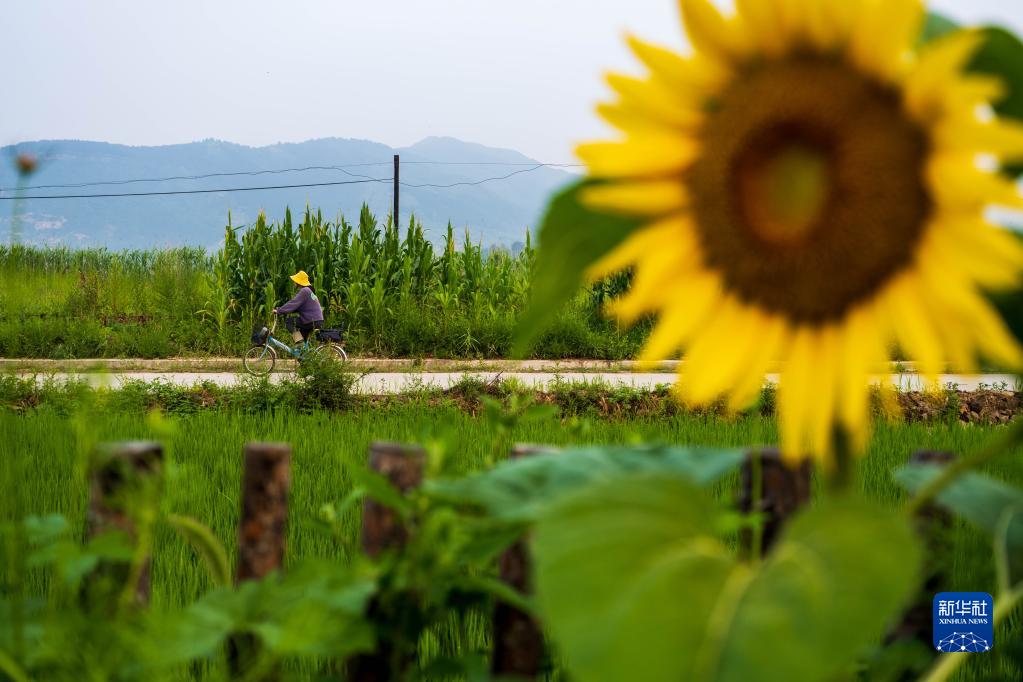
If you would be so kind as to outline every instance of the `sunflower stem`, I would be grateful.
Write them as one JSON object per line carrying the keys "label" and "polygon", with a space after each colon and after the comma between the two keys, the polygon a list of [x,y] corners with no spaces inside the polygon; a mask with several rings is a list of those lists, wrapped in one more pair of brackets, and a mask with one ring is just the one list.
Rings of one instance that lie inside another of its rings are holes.
{"label": "sunflower stem", "polygon": [[1017,420],[1010,425],[1005,433],[992,443],[964,457],[958,459],[943,468],[940,473],[921,489],[910,501],[906,508],[906,513],[912,516],[929,503],[947,487],[962,475],[995,459],[1000,455],[1010,451],[1023,440],[1023,420]]}
{"label": "sunflower stem", "polygon": [[763,466],[762,461],[763,453],[757,450],[750,453],[751,459],[750,463],[752,479],[752,488],[753,498],[751,507],[753,514],[758,515],[752,527],[752,533],[750,555],[752,565],[758,565],[762,557],[763,549],[764,523],[761,510],[763,496]]}
{"label": "sunflower stem", "polygon": [[840,425],[836,425],[833,430],[832,439],[832,448],[834,456],[834,467],[828,478],[828,488],[833,493],[843,493],[849,490],[855,477],[851,447],[851,442],[848,432]]}

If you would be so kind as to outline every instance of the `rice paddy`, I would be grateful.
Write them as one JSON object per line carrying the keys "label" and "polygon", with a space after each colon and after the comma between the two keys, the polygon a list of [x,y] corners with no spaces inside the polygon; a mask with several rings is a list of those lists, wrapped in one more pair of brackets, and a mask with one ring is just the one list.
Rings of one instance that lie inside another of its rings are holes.
{"label": "rice paddy", "polygon": [[[172,513],[192,516],[209,525],[235,560],[239,505],[242,446],[249,441],[284,441],[293,446],[292,478],[286,563],[314,557],[349,563],[358,547],[359,511],[353,508],[340,520],[341,537],[329,532],[320,515],[324,505],[339,503],[352,488],[354,472],[365,465],[369,444],[376,440],[429,443],[434,452],[433,461],[448,476],[490,467],[515,441],[561,445],[580,443],[617,444],[643,442],[729,446],[774,443],[776,435],[773,419],[752,415],[732,420],[688,413],[652,418],[605,419],[525,422],[504,433],[482,417],[469,414],[455,405],[420,404],[413,402],[345,412],[273,412],[254,414],[220,410],[157,419],[136,411],[67,416],[46,409],[0,413],[0,442],[4,443],[0,481],[0,522],[49,513],[63,514],[76,529],[83,529],[88,495],[81,454],[95,442],[150,438],[164,442],[168,464],[160,518]],[[905,462],[913,451],[921,449],[968,452],[989,440],[998,427],[962,426],[956,423],[919,424],[881,423],[877,428],[858,483],[869,496],[896,507],[905,497],[889,473]],[[192,550],[165,522],[157,523],[152,566],[152,603],[157,611],[187,605],[213,587]],[[994,590],[990,541],[981,533],[957,521],[948,558],[949,589]],[[421,644],[421,651],[481,646],[487,636],[483,619],[475,629],[436,633]],[[1015,460],[995,466],[990,473],[1017,482],[1023,481],[1023,468]],[[32,571],[23,589],[41,597],[50,589],[41,573]],[[1016,636],[1022,629],[1018,620],[1009,620],[1004,636]],[[737,479],[734,475],[723,484],[734,488]]]}

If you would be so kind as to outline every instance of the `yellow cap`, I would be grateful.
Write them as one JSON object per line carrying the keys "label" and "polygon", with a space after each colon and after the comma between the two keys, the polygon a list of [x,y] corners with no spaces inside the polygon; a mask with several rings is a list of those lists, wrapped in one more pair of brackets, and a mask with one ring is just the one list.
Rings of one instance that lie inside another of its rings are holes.
{"label": "yellow cap", "polygon": [[290,277],[290,279],[300,286],[310,286],[310,282],[309,278],[307,274],[304,270],[300,270],[300,271]]}

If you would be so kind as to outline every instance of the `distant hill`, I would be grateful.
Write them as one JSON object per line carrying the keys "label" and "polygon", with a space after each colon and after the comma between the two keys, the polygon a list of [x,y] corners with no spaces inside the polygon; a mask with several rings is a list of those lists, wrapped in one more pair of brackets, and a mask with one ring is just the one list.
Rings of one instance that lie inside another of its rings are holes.
{"label": "distant hill", "polygon": [[[401,154],[401,180],[406,183],[441,185],[507,175],[530,167],[495,165],[533,163],[532,159],[512,150],[492,148],[447,137],[430,137],[412,146],[396,149],[371,141],[334,138],[252,147],[216,140],[164,146],[129,146],[78,140],[40,141],[17,144],[17,151],[31,153],[44,160],[28,184],[47,185],[308,167],[381,163],[338,170],[324,170],[70,188],[30,190],[24,194],[94,194],[285,185],[392,177],[392,154]],[[281,218],[287,205],[297,214],[308,204],[332,218],[340,212],[353,221],[365,201],[383,223],[391,208],[391,182],[296,189],[103,199],[24,200],[20,205],[22,242],[32,244],[63,244],[73,246],[105,246],[116,249],[184,245],[215,247],[222,239],[229,210],[235,225],[249,223],[263,208],[270,218]],[[442,235],[449,219],[459,231],[468,226],[474,238],[490,245],[522,241],[528,227],[535,229],[548,195],[574,177],[562,170],[547,167],[479,185],[447,187],[401,187],[400,209],[403,226],[412,212],[422,221],[431,237]],[[0,148],[0,188],[14,187],[17,180],[11,161],[15,147]],[[0,243],[7,242],[10,234],[12,202],[0,202]],[[449,164],[426,164],[422,161],[443,161]]]}

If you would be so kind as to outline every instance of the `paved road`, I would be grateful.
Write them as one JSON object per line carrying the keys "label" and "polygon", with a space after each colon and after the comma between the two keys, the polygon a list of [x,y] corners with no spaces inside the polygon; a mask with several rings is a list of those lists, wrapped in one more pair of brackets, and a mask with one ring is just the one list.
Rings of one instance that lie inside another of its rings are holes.
{"label": "paved road", "polygon": [[[672,384],[678,379],[675,373],[660,372],[644,373],[622,372],[576,372],[560,374],[548,372],[495,372],[458,371],[454,372],[374,372],[363,375],[358,383],[360,392],[371,395],[396,393],[418,389],[447,389],[469,375],[487,382],[514,380],[530,388],[548,388],[558,383],[600,383],[610,386],[646,388]],[[187,386],[206,381],[223,386],[231,386],[245,380],[246,375],[232,372],[117,372],[113,373],[60,373],[48,375],[58,380],[81,379],[95,386],[117,387],[129,380],[160,381]],[[940,377],[941,385],[956,384],[961,390],[975,390],[983,384],[989,387],[1004,386],[1011,390],[1015,387],[1016,376],[997,374],[967,376],[947,374]],[[922,378],[917,374],[887,375],[886,380],[905,390],[920,390],[923,386]],[[777,383],[778,375],[770,374],[765,377],[765,382]],[[290,375],[273,374],[272,380],[279,381]],[[881,377],[874,377],[874,383],[880,381]],[[42,381],[45,375],[38,375],[38,380]]]}

